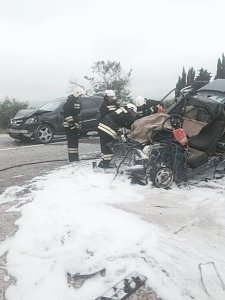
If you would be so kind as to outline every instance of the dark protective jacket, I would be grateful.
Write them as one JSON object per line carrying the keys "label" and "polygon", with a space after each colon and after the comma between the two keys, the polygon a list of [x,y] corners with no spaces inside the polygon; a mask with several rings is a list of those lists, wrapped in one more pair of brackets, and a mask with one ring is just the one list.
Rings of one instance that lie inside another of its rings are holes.
{"label": "dark protective jacket", "polygon": [[63,113],[64,117],[63,126],[66,128],[74,129],[75,128],[80,128],[79,120],[78,119],[78,115],[80,111],[80,103],[78,98],[77,98],[73,95],[69,95],[66,102],[63,107]]}
{"label": "dark protective jacket", "polygon": [[158,108],[157,105],[161,104],[160,101],[152,100],[147,100],[146,103],[141,106],[137,107],[137,118],[139,118],[147,116],[158,112]]}
{"label": "dark protective jacket", "polygon": [[104,100],[101,106],[100,107],[100,120],[101,120],[107,115],[110,113],[114,112],[115,111],[119,108],[119,103],[116,101],[110,102],[112,101]]}
{"label": "dark protective jacket", "polygon": [[98,126],[98,130],[100,130],[106,133],[115,139],[117,138],[117,132],[119,128],[124,128],[122,127],[129,129],[131,128],[131,126],[136,119],[136,117],[125,109],[125,108],[122,107],[111,113],[105,116],[99,124]]}

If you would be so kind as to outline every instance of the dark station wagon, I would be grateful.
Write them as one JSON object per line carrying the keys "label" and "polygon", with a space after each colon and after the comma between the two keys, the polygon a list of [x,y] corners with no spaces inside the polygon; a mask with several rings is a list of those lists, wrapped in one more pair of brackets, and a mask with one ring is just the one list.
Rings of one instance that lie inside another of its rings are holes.
{"label": "dark station wagon", "polygon": [[[64,104],[66,100],[66,97],[62,98],[59,98],[45,104],[37,109],[27,109],[18,111],[14,118],[11,121],[9,126],[8,131],[9,136],[15,139],[26,141],[24,140],[34,139],[37,143],[41,143],[45,144],[51,142],[55,135],[63,135],[65,134],[63,126],[63,117],[62,113]],[[79,120],[81,125],[80,134],[85,134],[92,131],[97,131],[100,113],[99,112],[99,108],[103,101],[103,97],[93,95],[95,96],[84,96],[80,97],[81,111],[80,109]]]}

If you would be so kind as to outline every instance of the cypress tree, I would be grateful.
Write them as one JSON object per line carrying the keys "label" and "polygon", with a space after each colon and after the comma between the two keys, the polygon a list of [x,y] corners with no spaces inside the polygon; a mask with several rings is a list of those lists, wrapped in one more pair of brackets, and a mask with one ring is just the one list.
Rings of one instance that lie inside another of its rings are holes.
{"label": "cypress tree", "polygon": [[186,76],[187,78],[186,74],[185,69],[183,66],[182,75],[178,77],[178,80],[176,85],[175,96],[178,97],[180,93],[180,90],[186,86]]}
{"label": "cypress tree", "polygon": [[225,57],[223,52],[222,54],[222,59],[219,58],[217,62],[217,73],[216,71],[215,79],[225,79]]}
{"label": "cypress tree", "polygon": [[186,85],[189,86],[190,86],[194,83],[195,79],[195,71],[193,67],[191,67],[188,71],[187,77],[187,81]]}
{"label": "cypress tree", "polygon": [[215,76],[215,79],[222,78],[222,65],[220,57],[217,62],[217,72]]}
{"label": "cypress tree", "polygon": [[223,52],[222,56],[221,71],[221,75],[222,77],[220,78],[225,79],[225,57]]}
{"label": "cypress tree", "polygon": [[181,80],[181,83],[183,89],[186,85],[187,75],[186,74],[184,66],[183,68]]}
{"label": "cypress tree", "polygon": [[198,75],[197,75],[195,80],[198,81],[205,81],[209,82],[212,76],[211,73],[206,70],[207,69],[202,68],[198,70],[199,74],[198,72]]}

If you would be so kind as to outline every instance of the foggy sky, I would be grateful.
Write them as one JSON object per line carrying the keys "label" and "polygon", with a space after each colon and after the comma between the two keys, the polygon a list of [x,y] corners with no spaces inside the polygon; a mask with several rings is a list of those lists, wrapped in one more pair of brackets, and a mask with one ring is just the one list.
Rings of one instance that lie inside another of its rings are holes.
{"label": "foggy sky", "polygon": [[16,98],[22,101],[35,102],[39,101],[43,102],[67,95],[70,87],[69,80],[74,79],[89,88],[88,82],[82,78],[86,75],[92,75],[91,70],[93,63],[99,60],[119,61],[126,72],[132,67],[131,91],[133,96],[139,95],[159,99],[175,86],[183,67],[187,70],[193,66],[197,72],[201,67],[205,68],[215,76],[217,60],[225,52],[224,31],[225,0],[77,0],[0,0],[0,101],[7,96]]}

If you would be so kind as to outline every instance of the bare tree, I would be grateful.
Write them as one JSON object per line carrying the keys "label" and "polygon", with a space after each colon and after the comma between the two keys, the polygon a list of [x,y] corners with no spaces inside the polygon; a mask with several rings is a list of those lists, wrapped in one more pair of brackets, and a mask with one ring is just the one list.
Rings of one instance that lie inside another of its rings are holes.
{"label": "bare tree", "polygon": [[120,63],[115,61],[96,61],[91,68],[94,75],[93,77],[85,76],[84,78],[89,81],[95,93],[96,92],[103,91],[109,89],[115,90],[116,93],[119,100],[125,100],[129,99],[130,90],[129,89],[130,80],[132,69],[127,72],[124,71]]}

